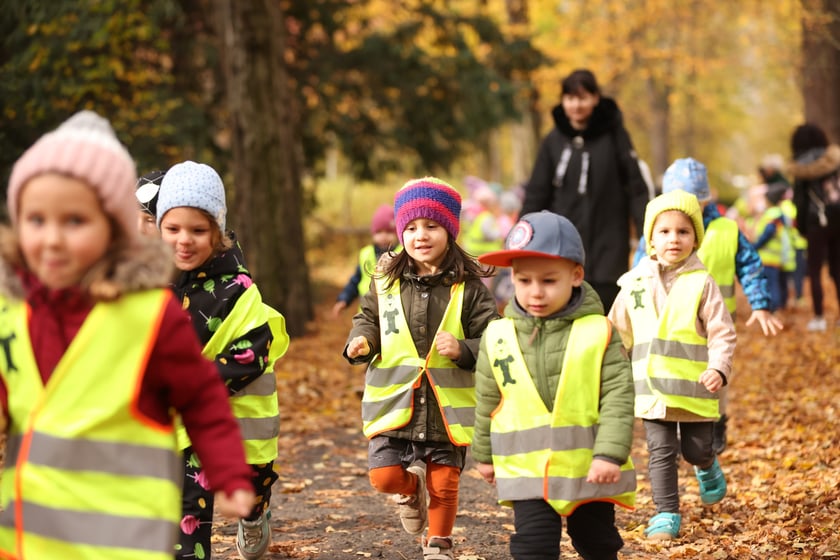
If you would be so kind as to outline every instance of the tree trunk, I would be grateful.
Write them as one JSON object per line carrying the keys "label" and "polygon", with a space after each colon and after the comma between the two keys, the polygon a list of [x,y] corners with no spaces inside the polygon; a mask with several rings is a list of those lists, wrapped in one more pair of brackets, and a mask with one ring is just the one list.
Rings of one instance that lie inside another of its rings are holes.
{"label": "tree trunk", "polygon": [[833,142],[840,142],[840,104],[838,104],[838,92],[840,92],[840,4],[835,0],[802,0],[806,11],[802,26],[802,87],[806,121],[820,125]]}
{"label": "tree trunk", "polygon": [[648,94],[648,102],[650,110],[650,142],[651,160],[649,164],[653,178],[661,176],[670,164],[669,144],[670,108],[668,97],[669,93],[667,87],[656,84],[652,78],[647,78],[646,87]]}
{"label": "tree trunk", "polygon": [[282,13],[277,2],[270,0],[240,2],[232,0],[215,0],[214,4],[221,41],[221,55],[232,136],[234,190],[232,215],[251,271],[266,303],[278,309],[285,317],[289,334],[295,336],[304,334],[306,324],[313,316],[302,220],[302,193],[299,154],[293,119],[293,101],[289,91],[288,77],[283,61],[285,38]]}

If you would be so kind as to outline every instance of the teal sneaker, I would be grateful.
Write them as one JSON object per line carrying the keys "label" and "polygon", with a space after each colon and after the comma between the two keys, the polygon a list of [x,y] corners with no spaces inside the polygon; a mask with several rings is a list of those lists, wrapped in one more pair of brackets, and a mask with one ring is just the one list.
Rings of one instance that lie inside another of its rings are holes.
{"label": "teal sneaker", "polygon": [[721,469],[716,457],[713,463],[708,469],[701,469],[695,466],[694,470],[699,483],[699,490],[701,501],[706,505],[711,505],[719,502],[723,499],[727,492],[727,486],[724,474]]}
{"label": "teal sneaker", "polygon": [[649,521],[644,533],[647,538],[653,540],[670,540],[677,537],[681,526],[681,515],[677,513],[662,512],[653,516]]}

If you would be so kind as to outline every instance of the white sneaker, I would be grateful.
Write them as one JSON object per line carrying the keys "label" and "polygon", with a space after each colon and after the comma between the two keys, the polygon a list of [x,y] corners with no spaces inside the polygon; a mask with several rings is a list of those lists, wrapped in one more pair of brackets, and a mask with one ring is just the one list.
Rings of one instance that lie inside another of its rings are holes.
{"label": "white sneaker", "polygon": [[236,549],[240,556],[244,560],[258,560],[263,557],[269,546],[271,539],[271,533],[268,520],[270,512],[266,511],[258,520],[250,521],[243,519],[239,519],[236,543]]}
{"label": "white sneaker", "polygon": [[822,332],[826,331],[827,326],[826,321],[824,317],[815,317],[807,323],[807,330],[810,332]]}

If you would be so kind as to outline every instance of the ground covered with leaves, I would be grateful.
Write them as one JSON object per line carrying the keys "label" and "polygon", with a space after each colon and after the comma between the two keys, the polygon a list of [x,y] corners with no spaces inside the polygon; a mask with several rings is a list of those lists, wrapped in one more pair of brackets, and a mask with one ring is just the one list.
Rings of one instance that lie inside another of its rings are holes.
{"label": "ground covered with leaves", "polygon": [[[691,467],[683,462],[680,479],[683,526],[679,538],[667,544],[647,542],[643,535],[645,523],[655,513],[647,477],[647,459],[642,428],[637,425],[633,454],[639,480],[636,511],[617,510],[617,523],[625,542],[621,558],[775,559],[840,557],[840,344],[840,325],[824,333],[808,333],[804,327],[811,314],[808,307],[779,313],[787,327],[777,338],[765,338],[757,327],[745,327],[746,303],[739,300],[738,343],[734,377],[730,391],[729,446],[720,458],[729,483],[729,495],[718,505],[703,508]],[[399,560],[421,558],[419,541],[401,531],[395,505],[385,496],[372,491],[367,478],[366,441],[360,431],[359,406],[364,370],[349,366],[340,356],[350,324],[350,311],[335,321],[328,313],[338,287],[321,287],[319,312],[308,336],[295,339],[277,367],[282,417],[278,482],[272,504],[273,541],[267,559],[338,559],[379,558]],[[510,510],[497,505],[493,490],[469,464],[463,475],[459,511],[455,529],[456,557],[461,560],[495,560],[508,558],[508,542],[513,520]],[[235,524],[219,521],[214,539],[214,558],[236,558],[234,546]],[[831,296],[827,313],[831,326],[838,317],[837,303]],[[578,558],[564,534],[562,558]],[[326,275],[344,279],[344,273]]]}

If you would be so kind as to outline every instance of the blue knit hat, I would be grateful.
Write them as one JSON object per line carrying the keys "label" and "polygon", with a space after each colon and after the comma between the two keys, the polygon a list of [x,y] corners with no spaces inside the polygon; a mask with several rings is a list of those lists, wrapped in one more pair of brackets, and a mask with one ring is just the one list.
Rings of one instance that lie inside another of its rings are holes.
{"label": "blue knit hat", "polygon": [[159,229],[162,219],[169,210],[179,207],[189,207],[204,210],[214,217],[222,232],[225,232],[226,218],[226,206],[224,186],[219,174],[210,166],[190,161],[185,161],[170,168],[164,176],[158,196],[157,207],[157,225]]}
{"label": "blue knit hat", "polygon": [[409,181],[396,193],[394,207],[397,233],[402,243],[403,233],[408,223],[419,218],[431,219],[443,226],[453,239],[457,238],[460,226],[461,196],[452,186],[440,179],[433,177],[425,177]]}
{"label": "blue knit hat", "polygon": [[694,195],[697,197],[698,202],[702,203],[711,200],[710,190],[707,175],[707,171],[705,165],[692,158],[682,158],[674,161],[665,171],[662,182],[662,192],[666,193],[677,190],[681,190]]}

